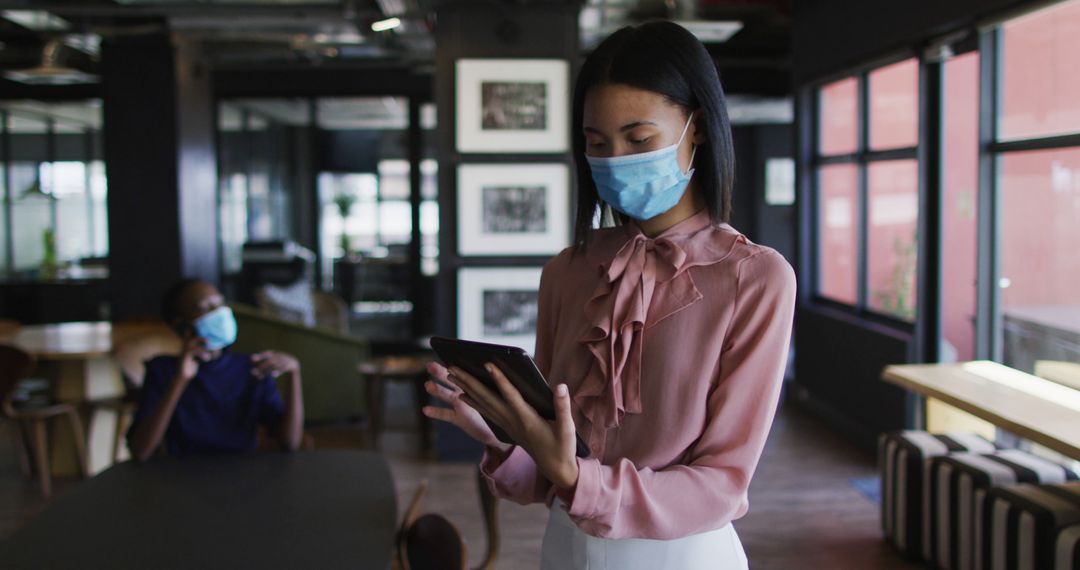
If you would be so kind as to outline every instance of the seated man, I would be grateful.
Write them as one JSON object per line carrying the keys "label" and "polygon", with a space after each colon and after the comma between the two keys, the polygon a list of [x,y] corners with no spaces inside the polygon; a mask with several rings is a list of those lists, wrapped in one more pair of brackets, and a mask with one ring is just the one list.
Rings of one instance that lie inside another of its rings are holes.
{"label": "seated man", "polygon": [[[303,411],[299,363],[289,354],[267,351],[252,355],[231,352],[227,348],[236,341],[237,325],[231,309],[224,305],[223,295],[212,285],[201,280],[185,279],[172,286],[162,301],[163,318],[182,336],[183,348],[179,357],[158,357],[147,363],[140,403],[128,434],[128,444],[134,458],[141,462],[151,457],[163,440],[170,455],[253,451],[258,443],[257,424],[263,424],[268,432],[276,435],[285,449],[296,450],[302,437]],[[283,403],[274,380],[280,374],[287,374],[286,385],[287,403]]]}

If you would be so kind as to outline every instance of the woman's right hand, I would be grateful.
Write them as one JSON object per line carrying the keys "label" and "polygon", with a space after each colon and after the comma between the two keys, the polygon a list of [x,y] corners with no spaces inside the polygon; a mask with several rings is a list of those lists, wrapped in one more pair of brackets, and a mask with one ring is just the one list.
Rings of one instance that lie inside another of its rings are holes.
{"label": "woman's right hand", "polygon": [[468,435],[479,442],[504,454],[510,451],[512,445],[500,441],[491,430],[479,412],[462,400],[463,391],[449,382],[447,378],[448,372],[446,368],[435,362],[430,362],[427,366],[428,371],[434,379],[425,382],[425,389],[431,396],[448,404],[449,408],[430,406],[423,407],[423,413],[430,418],[448,422],[458,427]]}

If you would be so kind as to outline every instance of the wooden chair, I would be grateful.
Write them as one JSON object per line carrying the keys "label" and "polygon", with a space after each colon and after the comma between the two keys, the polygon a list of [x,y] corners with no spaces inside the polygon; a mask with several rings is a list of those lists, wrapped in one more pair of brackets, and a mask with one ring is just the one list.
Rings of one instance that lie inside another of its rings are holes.
{"label": "wooden chair", "polygon": [[[421,501],[426,492],[429,483],[425,480],[420,485],[404,514],[397,538],[396,567],[402,570],[420,570],[437,569],[468,570],[468,560],[467,549],[457,528],[443,516],[436,514],[419,515]],[[479,468],[475,472],[485,525],[487,548],[484,560],[475,570],[494,570],[500,543],[498,530],[497,499],[491,492]]]}
{"label": "wooden chair", "polygon": [[404,515],[397,537],[397,548],[396,567],[400,570],[467,570],[467,551],[459,530],[443,516],[436,514],[419,515],[421,501],[427,490],[428,483],[425,479],[421,483]]}
{"label": "wooden chair", "polygon": [[478,490],[485,527],[487,550],[483,561],[476,570],[494,570],[500,547],[500,541],[498,515],[498,499],[491,491],[486,479],[477,466],[476,475]]}
{"label": "wooden chair", "polygon": [[74,405],[66,403],[53,403],[23,407],[17,406],[14,400],[15,388],[19,381],[28,377],[34,368],[35,362],[33,356],[15,347],[0,345],[0,410],[19,427],[17,436],[20,461],[24,469],[24,473],[29,471],[25,447],[21,442],[26,440],[27,430],[31,436],[30,444],[33,449],[34,465],[43,495],[48,498],[51,494],[51,475],[49,463],[49,449],[46,430],[48,420],[55,417],[66,417],[73,433],[77,458],[77,464],[80,474],[85,477],[87,473],[87,466],[84,431],[81,421]]}
{"label": "wooden chair", "polygon": [[115,412],[117,416],[112,453],[112,459],[114,463],[118,461],[128,427],[138,405],[140,393],[145,375],[145,363],[157,356],[178,354],[181,349],[181,342],[178,336],[161,321],[157,323],[132,323],[128,326],[119,323],[116,328],[129,333],[117,335],[114,341],[113,359],[119,370],[124,386],[124,395],[88,402],[92,410],[104,409]]}
{"label": "wooden chair", "polygon": [[465,545],[456,527],[441,515],[429,513],[418,517],[403,533],[401,558],[403,570],[466,570],[468,558]]}
{"label": "wooden chair", "polygon": [[22,328],[22,324],[18,321],[10,319],[0,319],[0,342],[8,342],[16,336]]}

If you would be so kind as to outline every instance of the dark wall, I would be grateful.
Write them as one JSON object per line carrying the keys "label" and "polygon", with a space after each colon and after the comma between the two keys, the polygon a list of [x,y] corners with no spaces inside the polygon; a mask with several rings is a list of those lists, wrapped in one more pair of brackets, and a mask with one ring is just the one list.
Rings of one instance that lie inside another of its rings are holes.
{"label": "dark wall", "polygon": [[[376,173],[386,131],[376,130],[318,130],[319,150],[318,165],[319,171],[340,172],[357,172]],[[399,136],[402,133],[393,133]]]}
{"label": "dark wall", "polygon": [[735,182],[732,194],[732,210],[729,222],[731,226],[745,234],[753,240],[756,233],[755,221],[756,199],[759,177],[755,167],[757,162],[756,135],[756,126],[734,126],[732,130],[732,136],[735,149]]}
{"label": "dark wall", "polygon": [[[519,6],[513,10],[499,11],[483,5],[456,5],[438,10],[435,93],[439,120],[437,142],[439,150],[440,228],[457,228],[456,188],[458,164],[466,161],[481,162],[537,162],[570,161],[569,153],[552,155],[462,155],[456,152],[455,127],[455,62],[462,58],[560,58],[570,61],[572,67],[578,56],[578,7],[569,5],[539,5]],[[439,311],[436,328],[441,334],[456,335],[456,283],[457,269],[465,263],[490,264],[527,263],[540,266],[546,258],[529,260],[483,259],[464,260],[457,257],[456,231],[441,231],[440,236],[440,270],[436,294]]]}
{"label": "dark wall", "polygon": [[[439,120],[437,139],[439,158],[440,252],[440,271],[436,287],[437,329],[439,334],[456,336],[457,272],[462,265],[541,265],[547,258],[521,259],[464,259],[457,256],[456,232],[452,229],[457,227],[456,188],[457,166],[463,162],[533,161],[538,162],[569,161],[569,153],[549,155],[462,155],[455,151],[455,63],[461,58],[559,58],[574,63],[578,55],[578,5],[519,5],[504,11],[489,5],[452,4],[438,10],[435,95]],[[440,458],[471,461],[479,457],[482,448],[454,427],[441,423],[437,427],[437,449]]]}
{"label": "dark wall", "polygon": [[769,158],[793,157],[793,127],[789,124],[753,125],[733,127],[733,136],[736,152],[736,178],[733,196],[733,205],[731,225],[746,235],[753,241],[777,249],[790,263],[795,264],[795,227],[796,214],[794,206],[783,206],[767,205],[765,201],[766,177],[766,163]]}
{"label": "dark wall", "polygon": [[795,372],[800,391],[810,397],[810,403],[834,425],[845,431],[847,437],[872,450],[879,432],[909,427],[914,411],[915,400],[904,390],[880,380],[881,370],[886,363],[908,362],[912,356],[912,337],[881,326],[873,326],[831,309],[804,307],[798,313],[795,326],[796,359]]}
{"label": "dark wall", "polygon": [[802,83],[840,72],[894,52],[916,46],[929,39],[974,26],[981,20],[1013,8],[1034,4],[1029,0],[909,0],[905,2],[886,2],[859,0],[798,0],[793,2],[794,12],[793,47],[792,52],[795,83]]}
{"label": "dark wall", "polygon": [[765,200],[766,182],[765,174],[767,160],[777,158],[794,158],[794,127],[790,124],[784,125],[763,125],[758,127],[755,139],[756,156],[755,171],[759,177],[755,199],[756,208],[753,241],[776,249],[793,265],[797,265],[796,246],[796,209],[794,205],[768,205]]}

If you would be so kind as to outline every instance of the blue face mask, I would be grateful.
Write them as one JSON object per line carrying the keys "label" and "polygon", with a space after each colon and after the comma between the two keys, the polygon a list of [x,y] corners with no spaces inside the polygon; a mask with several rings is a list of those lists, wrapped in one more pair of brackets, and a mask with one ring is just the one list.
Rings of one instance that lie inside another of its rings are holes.
{"label": "blue face mask", "polygon": [[[655,151],[615,157],[596,157],[586,156],[600,198],[616,210],[636,220],[647,220],[667,212],[679,202],[694,172],[693,168],[684,173],[678,163],[677,152],[693,118],[692,113],[677,143]],[[691,158],[691,166],[696,152],[696,145]]]}
{"label": "blue face mask", "polygon": [[222,306],[198,318],[193,324],[196,334],[205,340],[207,350],[218,350],[235,343],[237,336],[237,325],[234,315],[229,307]]}

